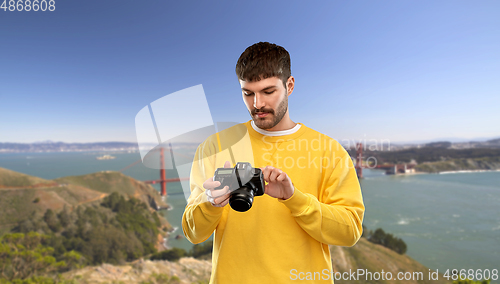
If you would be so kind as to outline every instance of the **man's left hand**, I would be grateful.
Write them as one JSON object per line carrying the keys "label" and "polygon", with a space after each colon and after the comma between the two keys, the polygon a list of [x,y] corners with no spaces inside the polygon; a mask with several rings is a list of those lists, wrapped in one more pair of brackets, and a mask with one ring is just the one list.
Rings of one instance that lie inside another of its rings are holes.
{"label": "man's left hand", "polygon": [[271,166],[269,166],[260,169],[263,171],[263,176],[265,181],[269,183],[265,185],[265,193],[272,197],[273,197],[285,200],[289,198],[293,195],[294,191],[294,187],[290,178],[286,173],[279,169]]}

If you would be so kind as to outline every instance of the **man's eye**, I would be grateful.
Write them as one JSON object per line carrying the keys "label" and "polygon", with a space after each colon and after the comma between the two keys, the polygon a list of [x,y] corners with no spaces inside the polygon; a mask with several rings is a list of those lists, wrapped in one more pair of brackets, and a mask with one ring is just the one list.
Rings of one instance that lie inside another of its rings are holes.
{"label": "man's eye", "polygon": [[266,94],[270,94],[274,93],[274,89],[273,91],[265,92]]}
{"label": "man's eye", "polygon": [[253,93],[244,93],[245,96],[249,96],[253,95]]}

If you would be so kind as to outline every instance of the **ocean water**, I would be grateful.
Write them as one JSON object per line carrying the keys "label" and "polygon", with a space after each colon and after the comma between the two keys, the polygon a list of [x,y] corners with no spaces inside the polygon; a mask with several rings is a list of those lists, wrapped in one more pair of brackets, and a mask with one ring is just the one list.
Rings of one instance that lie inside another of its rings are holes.
{"label": "ocean water", "polygon": [[366,171],[365,178],[360,181],[366,208],[364,223],[369,229],[383,228],[385,232],[391,233],[405,241],[408,246],[407,254],[427,267],[444,271],[448,269],[500,269],[500,171],[439,174],[425,174],[394,176],[386,176],[379,170]]}
{"label": "ocean water", "polygon": [[[500,269],[500,172],[483,172],[439,174],[424,174],[400,176],[387,176],[377,170],[364,170],[364,178],[360,180],[366,209],[364,223],[367,228],[372,230],[379,228],[404,240],[408,246],[407,254],[429,268],[436,269],[442,272],[447,269]],[[118,171],[141,159],[139,153],[81,152],[70,153],[0,153],[0,167],[47,179],[73,175],[81,175],[104,170]],[[183,238],[176,240],[175,236],[182,235],[181,220],[186,201],[179,183],[169,183],[166,188],[169,195],[168,202],[174,209],[163,212],[171,224],[178,229],[169,238],[169,246],[190,249],[193,245]],[[151,180],[159,178],[159,171],[138,164],[122,172],[139,180]],[[117,158],[113,160],[96,160],[95,157],[109,153]],[[175,171],[167,170],[167,178],[177,176]],[[154,185],[158,191],[160,186]]]}

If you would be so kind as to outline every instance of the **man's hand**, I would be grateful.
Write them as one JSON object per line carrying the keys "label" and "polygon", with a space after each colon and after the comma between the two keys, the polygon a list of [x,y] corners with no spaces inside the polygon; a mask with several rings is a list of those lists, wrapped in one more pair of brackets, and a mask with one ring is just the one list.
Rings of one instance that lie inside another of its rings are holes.
{"label": "man's hand", "polygon": [[[218,181],[214,181],[212,176],[204,182],[203,187],[206,189],[205,192],[206,195],[211,204],[216,207],[223,207],[228,204],[230,194],[228,185],[223,188],[216,190],[215,188],[219,187],[222,184]],[[230,162],[226,160],[224,168],[230,168],[231,166]]]}
{"label": "man's hand", "polygon": [[285,200],[289,198],[293,195],[294,191],[294,187],[290,178],[286,173],[279,169],[271,166],[269,166],[260,169],[263,171],[264,180],[269,183],[265,185],[265,193],[273,197]]}

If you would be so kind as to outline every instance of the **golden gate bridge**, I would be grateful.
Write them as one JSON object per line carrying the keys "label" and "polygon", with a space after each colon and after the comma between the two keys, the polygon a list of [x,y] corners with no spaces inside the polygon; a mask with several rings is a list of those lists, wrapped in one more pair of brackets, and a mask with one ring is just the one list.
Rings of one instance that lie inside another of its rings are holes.
{"label": "golden gate bridge", "polygon": [[[167,196],[167,183],[185,181],[185,180],[189,180],[189,177],[170,178],[166,178],[166,174],[164,156],[164,147],[160,147],[162,148],[159,148],[160,154],[160,178],[156,180],[151,180],[143,181],[144,183],[149,184],[160,184],[161,190],[161,196],[163,197]],[[122,172],[142,162],[142,159],[140,159],[135,162],[131,164],[120,170],[118,172]]]}
{"label": "golden gate bridge", "polygon": [[362,172],[363,168],[376,169],[381,169],[386,170],[386,174],[403,174],[413,170],[414,166],[413,164],[390,164],[376,165],[372,167],[363,162],[363,143],[356,143],[356,163],[355,167],[358,178],[363,178]]}
{"label": "golden gate bridge", "polygon": [[[363,178],[362,172],[363,168],[376,169],[382,169],[386,170],[386,173],[389,174],[406,173],[408,170],[413,168],[413,164],[389,164],[377,165],[372,167],[363,162],[363,156],[362,143],[356,143],[356,163],[355,168],[358,178]],[[164,147],[159,148],[160,154],[160,178],[155,180],[142,181],[147,184],[160,184],[161,192],[161,196],[163,197],[167,196],[167,183],[177,182],[189,180],[189,177],[170,178],[166,178],[166,174],[164,156]],[[142,162],[142,159],[140,159],[118,171],[122,172]]]}

